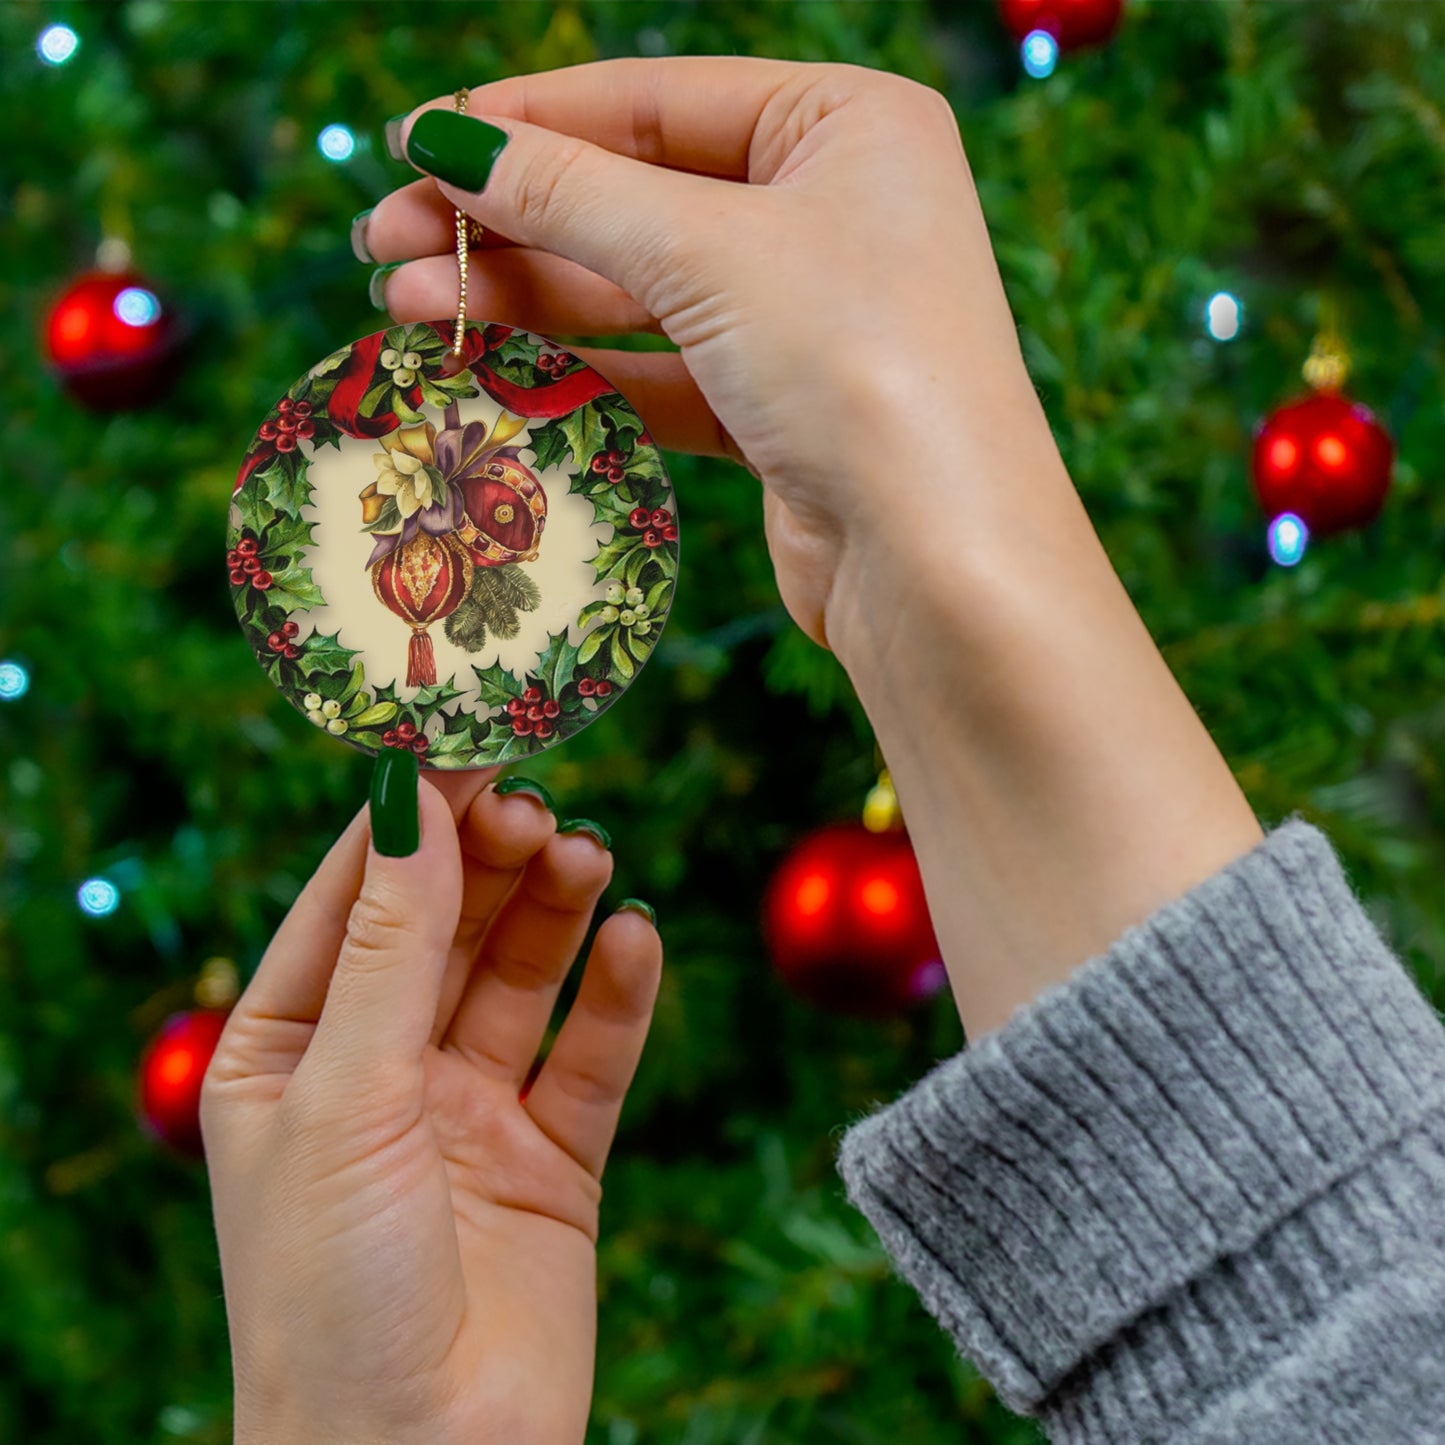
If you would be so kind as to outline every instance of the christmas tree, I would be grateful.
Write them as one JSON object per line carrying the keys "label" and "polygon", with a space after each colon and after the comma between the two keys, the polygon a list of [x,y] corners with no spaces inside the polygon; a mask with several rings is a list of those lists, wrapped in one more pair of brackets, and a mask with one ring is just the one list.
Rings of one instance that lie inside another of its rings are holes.
{"label": "christmas tree", "polygon": [[[612,56],[734,52],[885,67],[940,88],[954,104],[1034,378],[1087,509],[1143,618],[1268,826],[1298,810],[1330,834],[1381,927],[1438,1004],[1445,998],[1442,556],[1445,502],[1430,470],[1444,453],[1445,11],[1362,0],[1285,6],[1133,0],[1109,42],[1063,53],[1010,36],[992,3],[530,3],[433,6],[18,2],[0,11],[6,424],[0,502],[0,1348],[0,1439],[59,1445],[231,1440],[226,1324],[204,1167],[164,1148],[137,1121],[137,1060],[215,954],[236,959],[243,984],[296,891],[366,794],[370,761],[311,725],[272,688],[237,629],[223,564],[230,487],[255,425],[307,366],[383,324],[347,242],[350,217],[414,174],[386,157],[381,124],[428,98],[509,74]],[[842,669],[789,623],[772,582],[755,479],[728,463],[668,456],[685,542],[674,611],[650,664],[626,698],[582,734],[524,764],[572,815],[604,820],[618,856],[614,893],[655,903],[669,957],[656,1022],[605,1181],[596,1445],[1032,1441],[891,1272],[872,1231],[845,1201],[832,1159],[840,1129],[964,1043],[949,995],[883,1022],[832,1014],[789,993],[769,965],[759,915],[769,879],[792,844],[827,822],[856,818],[879,761]],[[1348,396],[1369,405],[1396,446],[1392,486],[1376,522],[1326,538],[1268,532],[1249,479],[1255,425],[1304,390],[1300,367],[1326,333],[1349,353]],[[44,326],[58,298],[97,261],[122,269],[148,372],[56,375],[63,348]],[[118,410],[86,408],[119,373],[136,389]]]}

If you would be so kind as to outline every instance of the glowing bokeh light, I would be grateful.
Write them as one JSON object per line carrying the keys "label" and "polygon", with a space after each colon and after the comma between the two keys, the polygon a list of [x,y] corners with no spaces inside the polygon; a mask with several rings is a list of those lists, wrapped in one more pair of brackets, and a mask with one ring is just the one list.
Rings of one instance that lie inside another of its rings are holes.
{"label": "glowing bokeh light", "polygon": [[1024,70],[1031,78],[1042,79],[1051,75],[1056,68],[1059,52],[1058,41],[1048,32],[1042,29],[1031,32],[1021,44],[1021,57]]}
{"label": "glowing bokeh light", "polygon": [[120,903],[120,892],[116,885],[104,878],[97,877],[86,880],[77,892],[78,903],[83,912],[93,917],[105,917],[114,912]]}
{"label": "glowing bokeh light", "polygon": [[1348,459],[1348,450],[1343,440],[1330,432],[1319,437],[1315,446],[1316,455],[1320,463],[1327,468],[1336,469],[1344,465]]}
{"label": "glowing bokeh light", "polygon": [[197,1061],[195,1050],[183,1047],[177,1047],[161,1059],[157,1071],[160,1080],[169,1086],[180,1086],[193,1074]]}
{"label": "glowing bokeh light", "polygon": [[36,44],[37,55],[48,65],[59,66],[69,61],[75,54],[79,46],[79,38],[74,30],[64,24],[56,24],[48,27],[41,33]]}
{"label": "glowing bokeh light", "polygon": [[1290,437],[1277,437],[1268,448],[1268,464],[1277,473],[1284,474],[1292,470],[1298,460],[1298,446]]}
{"label": "glowing bokeh light", "polygon": [[127,287],[118,294],[113,304],[113,310],[116,317],[126,325],[137,327],[148,326],[160,318],[161,306],[157,297],[149,290],[139,287]]}
{"label": "glowing bokeh light", "polygon": [[338,124],[333,124],[325,127],[319,134],[317,143],[322,155],[332,162],[340,163],[350,159],[356,148],[355,136],[348,127]]}
{"label": "glowing bokeh light", "polygon": [[30,682],[29,674],[25,667],[17,662],[7,660],[0,663],[0,701],[8,702],[17,700],[25,695],[29,688]]}
{"label": "glowing bokeh light", "polygon": [[879,918],[886,917],[897,911],[901,901],[899,891],[895,884],[887,878],[875,877],[864,882],[859,891],[859,903],[865,912]]}
{"label": "glowing bokeh light", "polygon": [[829,879],[822,874],[815,873],[805,876],[799,883],[795,893],[794,902],[799,914],[806,917],[813,917],[819,914],[828,904],[832,892]]}
{"label": "glowing bokeh light", "polygon": [[1295,514],[1287,512],[1281,514],[1270,523],[1268,534],[1268,546],[1271,558],[1279,565],[1288,567],[1296,565],[1303,557],[1309,538],[1308,528],[1302,519]]}
{"label": "glowing bokeh light", "polygon": [[1237,337],[1242,326],[1243,310],[1241,303],[1230,293],[1221,291],[1211,297],[1205,308],[1205,326],[1210,336],[1217,341],[1227,341]]}

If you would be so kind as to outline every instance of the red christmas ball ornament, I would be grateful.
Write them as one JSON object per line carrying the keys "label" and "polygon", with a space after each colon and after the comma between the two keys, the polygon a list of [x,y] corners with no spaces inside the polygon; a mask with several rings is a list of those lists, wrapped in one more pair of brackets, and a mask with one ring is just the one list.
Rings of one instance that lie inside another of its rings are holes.
{"label": "red christmas ball ornament", "polygon": [[1270,520],[1287,511],[1299,516],[1313,536],[1322,536],[1368,525],[1379,514],[1389,488],[1394,452],[1392,440],[1369,409],[1335,392],[1321,391],[1278,407],[1257,430],[1252,456],[1252,483],[1261,506]]}
{"label": "red christmas ball ornament", "polygon": [[999,16],[1014,38],[1021,43],[1032,33],[1041,30],[1053,36],[1062,52],[1107,42],[1116,29],[1122,13],[1124,0],[999,0]]}
{"label": "red christmas ball ornament", "polygon": [[873,832],[858,823],[827,827],[805,838],[781,864],[769,887],[764,906],[764,931],[777,972],[796,993],[832,1011],[859,1016],[897,1014],[935,994],[946,982],[915,856],[903,831]]}
{"label": "red christmas ball ornament", "polygon": [[48,360],[70,393],[89,408],[105,411],[135,408],[154,402],[173,378],[179,333],[175,318],[145,278],[129,271],[95,271],[81,276],[66,289],[52,307],[45,324],[45,347]]}
{"label": "red christmas ball ornament", "polygon": [[200,1158],[204,1153],[199,1116],[201,1086],[230,1010],[205,1008],[173,1015],[167,1019],[142,1056],[139,1068],[139,1116],[149,1131],[181,1153]]}

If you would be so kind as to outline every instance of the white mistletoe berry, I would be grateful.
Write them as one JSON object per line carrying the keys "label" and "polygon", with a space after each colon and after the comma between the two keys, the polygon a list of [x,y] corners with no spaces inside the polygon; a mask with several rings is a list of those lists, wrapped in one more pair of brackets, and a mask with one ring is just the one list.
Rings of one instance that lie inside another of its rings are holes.
{"label": "white mistletoe berry", "polygon": [[619,620],[624,627],[630,627],[634,625],[637,619],[635,612],[630,609],[623,609],[620,614]]}
{"label": "white mistletoe berry", "polygon": [[401,365],[410,370],[414,371],[420,368],[422,364],[422,359],[420,355],[413,351],[408,351],[401,357]]}
{"label": "white mistletoe berry", "polygon": [[308,710],[307,715],[308,720],[317,726],[325,726],[327,721],[323,712],[318,708]]}
{"label": "white mistletoe berry", "polygon": [[381,365],[385,370],[392,371],[399,367],[402,363],[401,354],[393,348],[386,348],[381,353],[379,359]]}
{"label": "white mistletoe berry", "polygon": [[392,377],[394,385],[399,388],[408,388],[415,384],[416,374],[414,370],[405,368],[393,370]]}
{"label": "white mistletoe berry", "polygon": [[646,620],[640,620],[634,625],[633,632],[635,636],[646,636],[650,633],[652,626],[651,622]]}
{"label": "white mistletoe berry", "polygon": [[640,588],[634,587],[626,591],[625,601],[629,607],[635,608],[644,601],[644,593]]}
{"label": "white mistletoe berry", "polygon": [[608,605],[603,608],[599,614],[599,620],[605,624],[610,624],[616,622],[619,617],[619,611],[616,606]]}
{"label": "white mistletoe berry", "polygon": [[327,731],[332,734],[338,736],[342,735],[347,732],[349,725],[347,721],[339,717],[334,717],[326,723]]}
{"label": "white mistletoe berry", "polygon": [[619,582],[610,582],[605,591],[606,600],[609,604],[620,605],[624,600],[626,594],[623,585]]}
{"label": "white mistletoe berry", "polygon": [[635,614],[639,622],[650,617],[650,608],[644,604],[640,604],[634,608]]}
{"label": "white mistletoe berry", "polygon": [[318,693],[312,692],[306,695],[304,699],[304,705],[308,712],[312,710],[320,709],[323,700]]}
{"label": "white mistletoe berry", "polygon": [[333,719],[339,716],[341,712],[341,703],[333,698],[324,702],[321,709],[324,715],[329,719]]}

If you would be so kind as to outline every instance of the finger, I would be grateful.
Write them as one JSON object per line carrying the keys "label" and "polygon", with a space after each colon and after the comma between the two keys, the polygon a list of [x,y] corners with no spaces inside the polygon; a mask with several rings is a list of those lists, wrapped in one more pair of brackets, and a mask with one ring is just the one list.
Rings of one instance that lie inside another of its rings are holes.
{"label": "finger", "polygon": [[653,924],[631,909],[613,915],[599,929],[574,1002],[524,1105],[540,1128],[599,1181],[615,1134],[625,1094],[635,1074],[647,1036],[662,974],[662,942]]}
{"label": "finger", "polygon": [[[434,180],[428,177],[403,186],[384,197],[367,213],[359,238],[365,259],[381,264],[427,256],[453,253],[456,243],[455,206],[440,193]],[[494,231],[486,230],[478,250],[510,247],[514,242]]]}
{"label": "finger", "polygon": [[456,826],[447,801],[437,789],[416,783],[420,842],[408,856],[385,856],[369,846],[360,894],[351,910],[314,1035],[295,1076],[324,1081],[327,1091],[361,1093],[374,1085],[419,1080],[423,1053],[434,1022],[444,970],[457,927],[462,899],[462,864]]}
{"label": "finger", "polygon": [[[508,117],[581,139],[612,152],[668,168],[733,179],[748,179],[754,141],[767,113],[819,82],[823,68],[778,60],[729,56],[614,59],[503,79],[474,88],[469,95],[469,113]],[[451,97],[431,101],[425,108],[452,108]]]}
{"label": "finger", "polygon": [[[656,318],[618,287],[573,262],[538,251],[513,247],[473,255],[468,270],[468,313],[477,318],[505,317],[509,324],[544,334],[614,335],[624,333],[658,333],[662,330]],[[448,254],[414,260],[383,276],[385,307],[396,318],[431,319],[456,310],[459,273],[454,255]]]}
{"label": "finger", "polygon": [[544,798],[528,791],[502,795],[490,789],[477,793],[458,826],[464,859],[461,915],[443,982],[431,1039],[438,1046],[450,1025],[490,923],[516,885],[528,863],[544,847],[556,830],[555,818]]}
{"label": "finger", "polygon": [[487,1074],[519,1087],[542,1043],[560,987],[585,938],[595,905],[612,874],[612,855],[586,833],[558,834],[534,857],[488,933],[441,1045],[462,1055]]}
{"label": "finger", "polygon": [[447,799],[454,820],[459,830],[476,797],[486,789],[502,768],[498,767],[451,770],[429,770],[421,774],[423,780]]}
{"label": "finger", "polygon": [[[661,320],[691,304],[700,281],[697,268],[708,246],[736,246],[755,230],[768,195],[765,190],[664,169],[519,120],[501,117],[508,140],[497,153],[498,127],[476,115],[462,116],[432,110],[427,119],[446,131],[444,162],[432,151],[432,171],[444,196],[473,217],[513,238],[516,243],[562,256],[615,283]],[[453,175],[483,189],[478,193],[446,182],[441,166]],[[729,221],[725,231],[717,221],[724,208]]]}

